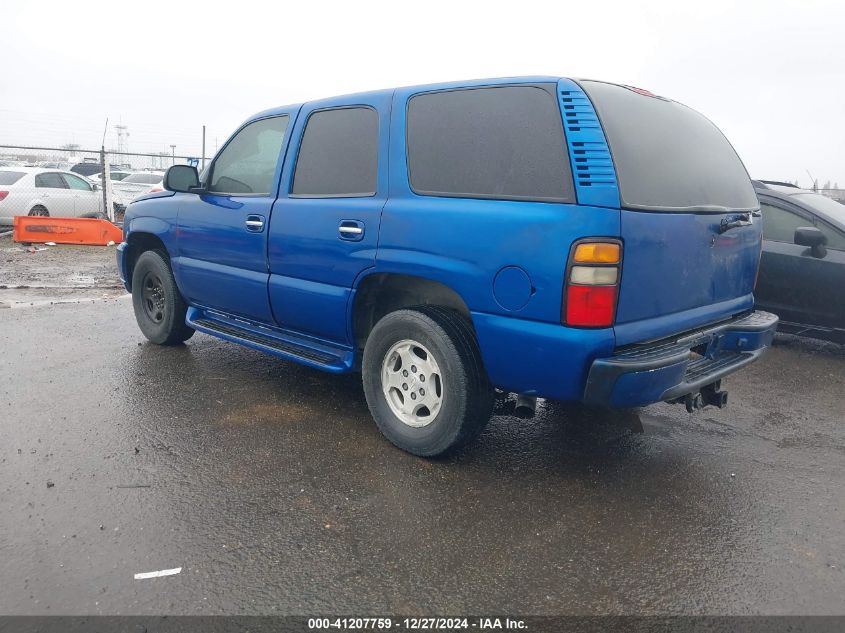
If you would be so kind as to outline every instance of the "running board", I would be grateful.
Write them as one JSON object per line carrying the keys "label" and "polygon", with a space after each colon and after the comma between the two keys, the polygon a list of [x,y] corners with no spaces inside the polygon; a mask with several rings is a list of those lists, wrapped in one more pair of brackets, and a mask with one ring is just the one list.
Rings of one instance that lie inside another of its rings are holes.
{"label": "running board", "polygon": [[336,347],[327,343],[293,335],[288,332],[192,307],[187,312],[186,323],[196,330],[267,353],[333,373],[345,372],[351,370],[353,361],[352,352],[347,348]]}

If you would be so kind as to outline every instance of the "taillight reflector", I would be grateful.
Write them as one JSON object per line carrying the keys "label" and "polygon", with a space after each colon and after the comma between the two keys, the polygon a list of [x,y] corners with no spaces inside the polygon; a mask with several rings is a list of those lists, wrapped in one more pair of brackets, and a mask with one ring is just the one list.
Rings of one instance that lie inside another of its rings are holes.
{"label": "taillight reflector", "polygon": [[567,290],[566,303],[566,325],[589,327],[607,327],[613,324],[616,304],[617,286],[589,286],[569,285]]}
{"label": "taillight reflector", "polygon": [[7,197],[9,193],[8,191],[0,191],[0,201],[1,201]]}

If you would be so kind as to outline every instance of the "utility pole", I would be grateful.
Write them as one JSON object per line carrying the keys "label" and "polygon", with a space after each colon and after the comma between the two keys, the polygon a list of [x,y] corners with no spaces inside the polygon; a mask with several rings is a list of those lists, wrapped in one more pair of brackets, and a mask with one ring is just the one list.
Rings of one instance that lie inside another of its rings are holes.
{"label": "utility pole", "polygon": [[175,144],[171,144],[170,147],[172,151],[172,165],[175,165],[175,149],[176,145]]}
{"label": "utility pole", "polygon": [[205,169],[206,151],[206,127],[204,124],[202,127],[202,147],[201,166],[202,171]]}

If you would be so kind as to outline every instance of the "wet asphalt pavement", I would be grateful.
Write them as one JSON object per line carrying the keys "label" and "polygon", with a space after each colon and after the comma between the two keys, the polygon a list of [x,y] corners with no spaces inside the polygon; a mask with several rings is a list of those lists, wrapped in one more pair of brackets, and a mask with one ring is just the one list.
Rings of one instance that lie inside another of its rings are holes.
{"label": "wet asphalt pavement", "polygon": [[[162,348],[146,343],[135,325],[130,301],[124,299],[0,310],[0,613],[9,614],[486,614],[843,614],[845,604],[845,348],[784,337],[763,361],[724,382],[732,397],[729,409],[688,414],[679,406],[657,405],[628,414],[598,414],[544,402],[533,421],[497,415],[477,443],[452,458],[428,461],[398,451],[381,437],[368,414],[358,376],[331,376],[199,334],[182,347]],[[135,581],[133,574],[179,567],[181,574]]]}

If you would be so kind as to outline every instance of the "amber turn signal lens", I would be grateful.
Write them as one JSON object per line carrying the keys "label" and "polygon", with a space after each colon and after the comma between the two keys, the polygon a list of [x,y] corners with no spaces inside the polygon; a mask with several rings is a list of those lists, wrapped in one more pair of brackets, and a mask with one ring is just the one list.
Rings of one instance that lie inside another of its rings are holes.
{"label": "amber turn signal lens", "polygon": [[620,245],[615,243],[592,242],[579,244],[576,248],[574,256],[574,261],[580,263],[619,263],[620,259]]}

